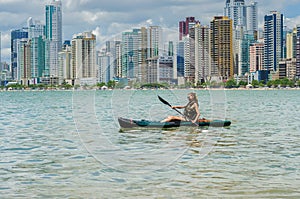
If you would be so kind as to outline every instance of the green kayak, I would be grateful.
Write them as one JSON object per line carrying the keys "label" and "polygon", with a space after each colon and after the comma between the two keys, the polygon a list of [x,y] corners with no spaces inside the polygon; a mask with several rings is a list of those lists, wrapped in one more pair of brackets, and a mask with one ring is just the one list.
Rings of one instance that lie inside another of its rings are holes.
{"label": "green kayak", "polygon": [[158,121],[140,120],[128,119],[120,117],[118,119],[119,124],[121,128],[171,128],[184,126],[197,127],[203,127],[207,126],[216,127],[227,127],[231,125],[231,121],[225,120],[200,120],[197,124],[187,121],[174,121],[162,123]]}

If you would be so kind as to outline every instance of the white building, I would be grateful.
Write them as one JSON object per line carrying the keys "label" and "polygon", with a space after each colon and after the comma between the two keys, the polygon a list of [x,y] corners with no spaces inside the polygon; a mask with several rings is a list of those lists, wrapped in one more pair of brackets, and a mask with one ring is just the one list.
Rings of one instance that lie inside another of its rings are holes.
{"label": "white building", "polygon": [[155,83],[159,81],[159,72],[158,67],[159,63],[158,59],[163,53],[162,31],[161,27],[157,26],[150,26],[147,30],[147,64],[146,69],[145,71],[147,75],[146,82],[151,83]]}
{"label": "white building", "polygon": [[99,52],[97,56],[98,74],[98,82],[102,82],[106,83],[110,81],[111,80],[113,80],[114,76],[114,58],[112,54],[112,53],[104,51],[105,52]]}
{"label": "white building", "polygon": [[83,85],[88,84],[88,85],[92,84],[96,84],[97,80],[96,58],[96,36],[90,32],[85,32],[76,36],[72,39],[72,65],[71,65],[74,71],[75,77],[75,85],[78,84]]}
{"label": "white building", "polygon": [[45,21],[46,21],[45,31],[46,35],[46,39],[48,40],[47,51],[48,55],[46,57],[47,61],[45,63],[49,65],[45,67],[50,69],[49,70],[49,76],[52,77],[58,77],[59,70],[58,69],[58,53],[61,51],[62,47],[62,4],[61,0],[52,0],[50,4],[46,5],[45,9],[46,17]]}
{"label": "white building", "polygon": [[210,76],[209,72],[210,64],[211,66],[210,46],[210,28],[207,26],[202,26],[198,23],[195,27],[195,83],[200,82],[204,82],[206,81],[208,76]]}
{"label": "white building", "polygon": [[61,52],[60,51],[58,56],[59,70],[59,84],[63,83],[64,81],[73,86],[75,77],[74,70],[71,63],[72,57],[72,50],[71,46],[65,46],[63,50]]}

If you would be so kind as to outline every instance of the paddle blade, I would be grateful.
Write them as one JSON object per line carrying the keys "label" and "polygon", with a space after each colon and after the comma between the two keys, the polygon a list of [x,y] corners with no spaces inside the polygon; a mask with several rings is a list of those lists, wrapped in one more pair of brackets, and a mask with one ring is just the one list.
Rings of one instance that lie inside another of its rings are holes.
{"label": "paddle blade", "polygon": [[170,104],[165,100],[158,95],[158,99],[163,103],[171,107],[171,104]]}

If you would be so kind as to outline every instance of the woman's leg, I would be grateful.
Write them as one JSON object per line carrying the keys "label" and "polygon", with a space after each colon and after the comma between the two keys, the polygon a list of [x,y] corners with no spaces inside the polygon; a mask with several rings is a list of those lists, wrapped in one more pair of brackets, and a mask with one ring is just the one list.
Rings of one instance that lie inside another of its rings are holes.
{"label": "woman's leg", "polygon": [[184,121],[185,119],[185,118],[178,116],[168,116],[167,118],[161,121],[162,123],[167,122],[169,122],[173,120],[177,120]]}

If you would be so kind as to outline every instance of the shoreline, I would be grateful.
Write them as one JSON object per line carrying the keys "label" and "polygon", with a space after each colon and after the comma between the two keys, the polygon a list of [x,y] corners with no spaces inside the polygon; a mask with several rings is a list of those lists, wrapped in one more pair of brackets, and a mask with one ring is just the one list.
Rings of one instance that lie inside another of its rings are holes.
{"label": "shoreline", "polygon": [[32,89],[12,90],[4,90],[6,89],[0,90],[0,92],[38,92],[65,91],[69,91],[67,92],[74,91],[92,91],[90,90],[99,91],[104,91],[123,90],[201,90],[205,91],[214,90],[218,91],[222,90],[227,91],[273,91],[286,90],[290,90],[294,91],[296,90],[300,90],[300,87],[290,88],[283,88],[285,87],[279,88],[271,88],[266,87],[262,88],[180,88],[160,89],[116,89],[106,89],[104,90],[92,88],[90,89],[42,89],[40,90],[36,89]]}

